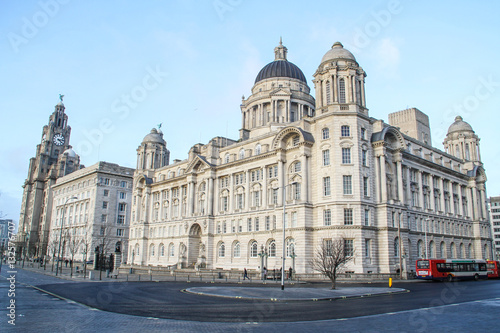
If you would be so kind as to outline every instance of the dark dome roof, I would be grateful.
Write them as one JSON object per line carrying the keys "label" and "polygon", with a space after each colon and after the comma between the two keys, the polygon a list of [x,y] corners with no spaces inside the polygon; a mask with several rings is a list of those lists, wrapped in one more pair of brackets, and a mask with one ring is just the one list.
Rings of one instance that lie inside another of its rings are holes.
{"label": "dark dome roof", "polygon": [[294,64],[286,60],[276,60],[263,67],[257,76],[255,82],[256,83],[265,79],[277,77],[283,77],[297,79],[305,83],[307,83],[306,79],[302,71]]}

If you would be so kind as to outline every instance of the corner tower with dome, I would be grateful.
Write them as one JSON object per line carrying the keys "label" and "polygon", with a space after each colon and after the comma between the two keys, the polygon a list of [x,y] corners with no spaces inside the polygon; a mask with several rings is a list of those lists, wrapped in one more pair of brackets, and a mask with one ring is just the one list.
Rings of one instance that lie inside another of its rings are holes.
{"label": "corner tower with dome", "polygon": [[68,119],[62,99],[55,107],[54,112],[50,115],[48,123],[42,128],[41,142],[36,147],[36,156],[30,159],[28,174],[23,186],[23,193],[18,232],[16,242],[16,252],[18,257],[25,255],[29,257],[38,256],[45,253],[48,241],[52,207],[52,195],[51,186],[60,178],[81,168],[80,157],[71,149],[70,140],[71,128],[68,124]]}
{"label": "corner tower with dome", "polygon": [[[445,140],[445,151],[432,147],[429,118],[420,110],[412,108],[388,114],[388,123],[369,116],[365,94],[365,72],[352,53],[338,41],[319,59],[318,69],[313,73],[316,99],[311,96],[306,77],[299,67],[287,60],[288,51],[281,41],[274,51],[274,60],[263,67],[257,76],[249,97],[241,101],[242,124],[238,141],[217,136],[207,143],[194,144],[185,158],[165,163],[166,149],[162,136],[152,131],[138,148],[137,169],[134,178],[130,233],[127,264],[135,268],[161,266],[183,270],[197,270],[201,275],[205,269],[218,269],[236,272],[246,269],[257,276],[265,266],[268,272],[282,268],[282,248],[286,261],[284,269],[292,269],[297,275],[315,273],[310,263],[318,246],[329,246],[338,236],[343,238],[346,252],[356,256],[346,269],[351,274],[377,275],[396,274],[411,276],[418,258],[492,258],[490,232],[486,207],[485,172],[479,156],[479,138],[457,118]],[[175,144],[175,138],[170,138],[170,144]]]}

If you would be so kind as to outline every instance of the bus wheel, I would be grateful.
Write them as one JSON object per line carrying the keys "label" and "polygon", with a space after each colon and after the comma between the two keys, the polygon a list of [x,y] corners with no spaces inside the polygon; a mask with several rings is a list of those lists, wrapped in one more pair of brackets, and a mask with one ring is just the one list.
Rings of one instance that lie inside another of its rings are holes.
{"label": "bus wheel", "polygon": [[474,280],[476,281],[480,280],[478,279],[480,278],[478,274],[475,274],[474,276]]}
{"label": "bus wheel", "polygon": [[450,282],[454,281],[453,280],[453,276],[452,275],[448,275],[447,277],[447,281]]}

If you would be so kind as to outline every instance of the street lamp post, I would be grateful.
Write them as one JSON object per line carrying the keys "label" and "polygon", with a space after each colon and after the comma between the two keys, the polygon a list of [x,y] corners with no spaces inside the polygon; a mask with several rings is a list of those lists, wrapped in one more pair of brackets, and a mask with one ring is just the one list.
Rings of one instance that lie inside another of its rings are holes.
{"label": "street lamp post", "polygon": [[262,281],[263,279],[264,281],[266,272],[264,271],[265,259],[268,256],[267,249],[264,249],[264,245],[261,245],[261,252],[258,254],[261,259],[261,273]]}
{"label": "street lamp post", "polygon": [[[67,198],[63,206],[62,217],[61,222],[61,226],[59,238],[58,253],[56,268],[56,276],[58,275],[60,258],[61,248],[62,239],[62,235],[64,223],[64,219],[65,209],[67,204],[69,200],[74,200],[79,199],[75,196]],[[62,266],[61,264],[61,268],[62,270]]]}
{"label": "street lamp post", "polygon": [[283,199],[282,197],[283,203],[283,233],[282,237],[283,237],[282,241],[283,241],[282,255],[282,259],[281,280],[281,290],[284,290],[285,265],[286,255],[286,246],[285,242],[286,236],[285,230],[286,231],[285,227],[286,227],[285,223],[286,217],[286,187],[292,185],[296,184],[296,182],[294,182],[287,185],[283,185],[283,195],[282,193]]}
{"label": "street lamp post", "polygon": [[427,218],[424,220],[426,221],[425,226],[425,244],[426,242],[425,247],[425,259],[428,259],[428,248],[427,233],[428,221],[431,219]]}

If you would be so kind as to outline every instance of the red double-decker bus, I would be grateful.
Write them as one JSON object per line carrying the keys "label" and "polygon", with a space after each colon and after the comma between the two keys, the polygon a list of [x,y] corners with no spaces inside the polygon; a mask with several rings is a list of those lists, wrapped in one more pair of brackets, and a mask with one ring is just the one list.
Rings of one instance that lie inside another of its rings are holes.
{"label": "red double-decker bus", "polygon": [[488,278],[499,278],[500,276],[500,261],[496,261],[488,260],[487,263],[487,268]]}
{"label": "red double-decker bus", "polygon": [[455,279],[472,279],[476,280],[488,278],[487,264],[485,260],[475,259],[419,259],[416,263],[416,277],[420,279],[448,281],[452,281]]}

